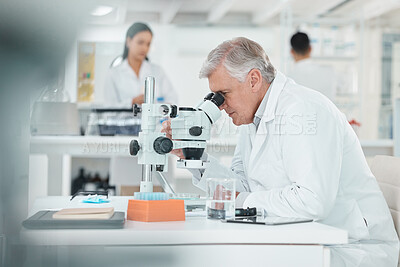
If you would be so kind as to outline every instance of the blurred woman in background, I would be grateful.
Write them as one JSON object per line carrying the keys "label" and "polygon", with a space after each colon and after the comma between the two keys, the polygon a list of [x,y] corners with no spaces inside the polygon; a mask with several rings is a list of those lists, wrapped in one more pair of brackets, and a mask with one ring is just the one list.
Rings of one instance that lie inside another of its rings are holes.
{"label": "blurred woman in background", "polygon": [[143,23],[134,23],[128,30],[126,34],[124,50],[122,57],[122,63],[110,69],[109,75],[106,80],[104,89],[105,95],[105,105],[114,107],[129,108],[135,104],[142,104],[144,101],[144,91],[145,77],[150,76],[155,77],[156,81],[155,85],[156,93],[155,95],[159,102],[163,102],[177,104],[178,98],[176,93],[169,80],[160,66],[150,63],[147,55],[149,51],[153,35],[149,26]]}

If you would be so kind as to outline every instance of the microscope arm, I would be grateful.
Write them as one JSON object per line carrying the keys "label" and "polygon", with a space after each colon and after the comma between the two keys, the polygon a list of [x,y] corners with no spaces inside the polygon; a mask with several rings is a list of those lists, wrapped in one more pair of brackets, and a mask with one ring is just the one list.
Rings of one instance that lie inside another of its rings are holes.
{"label": "microscope arm", "polygon": [[164,190],[164,192],[174,194],[172,195],[176,195],[175,191],[173,189],[163,174],[164,173],[159,172],[155,172],[156,176],[157,174],[158,181],[159,181],[161,185]]}

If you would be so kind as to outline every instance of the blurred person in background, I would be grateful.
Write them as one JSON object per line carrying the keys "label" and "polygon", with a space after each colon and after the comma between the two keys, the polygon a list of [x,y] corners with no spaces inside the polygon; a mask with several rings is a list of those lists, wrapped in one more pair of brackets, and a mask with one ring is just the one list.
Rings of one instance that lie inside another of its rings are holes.
{"label": "blurred person in background", "polygon": [[318,91],[328,97],[331,101],[335,101],[337,83],[335,79],[335,73],[333,68],[315,63],[312,59],[311,56],[312,49],[308,35],[302,32],[297,32],[292,36],[290,41],[291,45],[291,53],[295,63],[292,69],[289,70],[288,77],[292,78],[296,83]]}
{"label": "blurred person in background", "polygon": [[152,30],[144,23],[137,22],[131,25],[126,34],[124,49],[122,57],[122,63],[110,69],[109,74],[106,80],[104,89],[105,97],[105,106],[128,108],[135,104],[142,104],[144,101],[144,87],[146,77],[151,76],[155,77],[156,81],[155,87],[156,91],[155,97],[161,102],[177,104],[178,97],[170,81],[161,67],[150,62],[147,56],[149,51],[153,36]]}

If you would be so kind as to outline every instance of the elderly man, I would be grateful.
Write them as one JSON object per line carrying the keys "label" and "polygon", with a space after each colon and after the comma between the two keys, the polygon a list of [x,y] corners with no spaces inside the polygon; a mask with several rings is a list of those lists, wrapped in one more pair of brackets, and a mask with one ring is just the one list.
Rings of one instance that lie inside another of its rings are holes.
{"label": "elderly man", "polygon": [[[255,42],[245,38],[238,38],[224,42],[210,52],[200,72],[200,78],[208,78],[211,91],[222,93],[226,99],[221,108],[232,118],[234,125],[241,125],[239,138],[231,168],[223,166],[210,155],[205,155],[211,164],[204,170],[192,170],[194,185],[204,189],[206,177],[236,177],[239,193],[236,200],[238,206],[262,208],[271,216],[311,218],[325,224],[348,230],[350,244],[332,247],[332,266],[396,266],[398,258],[398,240],[388,207],[374,177],[367,164],[357,137],[345,117],[328,98],[318,92],[299,85],[275,70],[261,46]],[[165,131],[170,131],[166,122]]]}

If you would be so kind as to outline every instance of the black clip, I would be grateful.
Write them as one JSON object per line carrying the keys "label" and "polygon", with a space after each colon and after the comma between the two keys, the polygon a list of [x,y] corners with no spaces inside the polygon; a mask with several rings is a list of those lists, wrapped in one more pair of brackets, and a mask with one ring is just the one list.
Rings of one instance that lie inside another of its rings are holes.
{"label": "black clip", "polygon": [[248,208],[244,209],[240,208],[235,209],[235,217],[252,217],[257,215],[257,211],[255,207],[253,208],[246,207]]}

